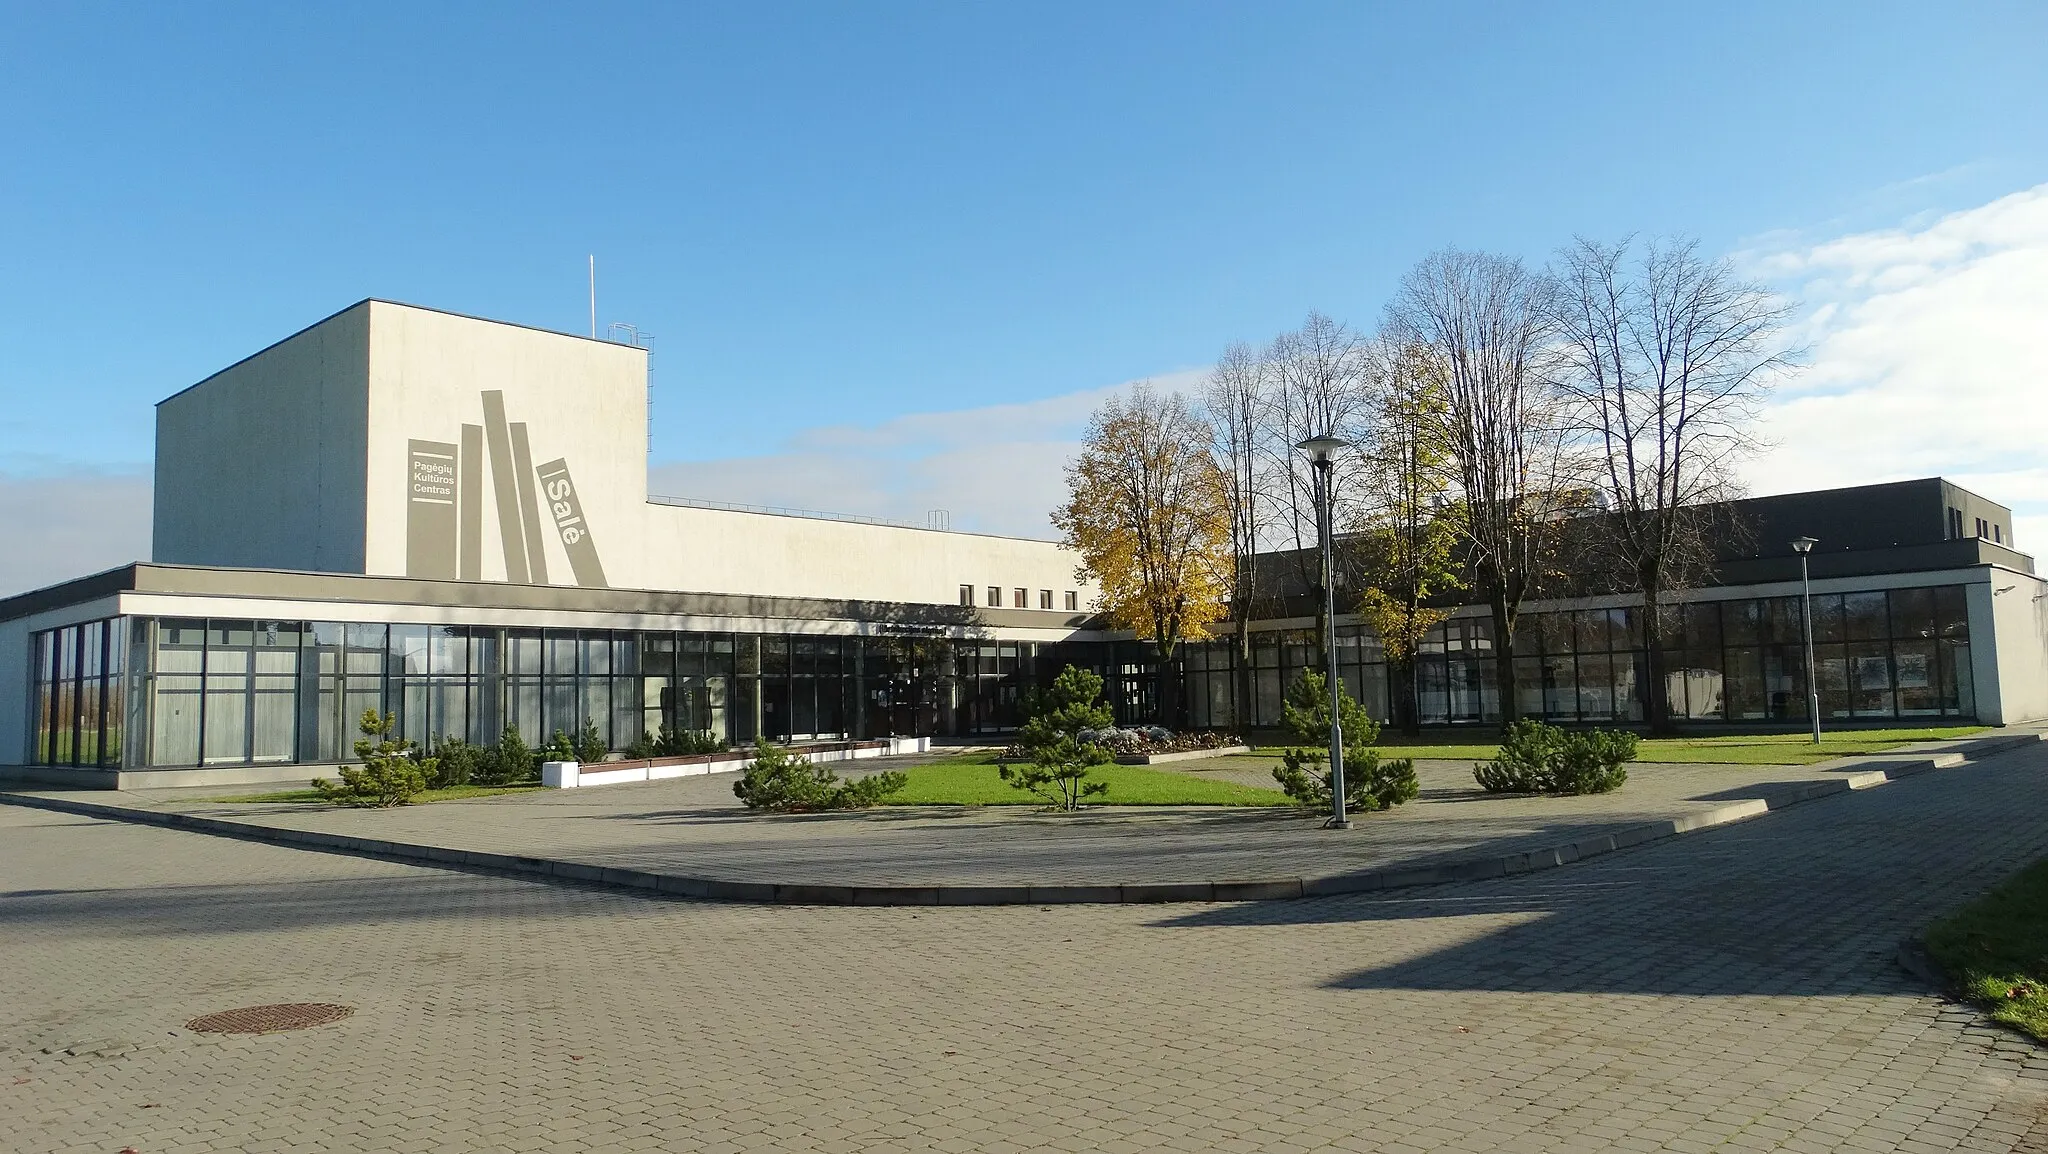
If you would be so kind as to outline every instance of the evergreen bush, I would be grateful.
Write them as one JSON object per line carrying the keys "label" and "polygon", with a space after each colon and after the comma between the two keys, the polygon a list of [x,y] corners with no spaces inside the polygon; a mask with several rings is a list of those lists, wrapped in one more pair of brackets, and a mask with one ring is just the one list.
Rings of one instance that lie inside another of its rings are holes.
{"label": "evergreen bush", "polygon": [[754,756],[734,786],[734,793],[748,808],[776,812],[809,812],[873,807],[904,787],[908,778],[900,771],[881,772],[848,782],[824,766],[810,762],[807,757],[759,737]]}
{"label": "evergreen bush", "polygon": [[465,739],[451,737],[444,740],[435,750],[438,767],[429,782],[429,788],[440,789],[469,784],[477,775],[480,764],[487,749],[468,743]]}
{"label": "evergreen bush", "polygon": [[603,762],[609,752],[608,745],[601,736],[593,720],[586,718],[584,726],[575,739],[573,747],[574,756],[567,760],[574,760],[582,764],[595,764]]}
{"label": "evergreen bush", "polygon": [[359,767],[344,766],[339,768],[340,783],[315,778],[312,784],[324,799],[335,804],[370,807],[391,807],[409,803],[413,797],[427,788],[428,779],[437,771],[437,758],[421,758],[414,743],[392,736],[397,724],[395,714],[380,714],[374,709],[365,711],[358,723],[363,736],[354,743],[354,751],[363,764]]}
{"label": "evergreen bush", "polygon": [[[1333,789],[1329,767],[1330,703],[1326,677],[1312,670],[1304,672],[1290,688],[1283,702],[1283,726],[1298,744],[1283,751],[1282,764],[1272,770],[1276,783],[1302,808],[1315,811],[1332,809]],[[1420,789],[1411,759],[1382,760],[1377,750],[1371,748],[1379,736],[1379,726],[1360,704],[1351,699],[1341,682],[1338,688],[1338,706],[1344,742],[1343,759],[1347,810],[1366,812],[1387,809],[1413,799]]]}
{"label": "evergreen bush", "polygon": [[1086,798],[1107,793],[1108,783],[1088,780],[1091,768],[1114,760],[1106,748],[1082,737],[1083,731],[1100,731],[1113,725],[1113,713],[1106,704],[1098,704],[1103,679],[1091,671],[1069,664],[1048,689],[1028,692],[1025,701],[1027,719],[1019,730],[1016,746],[1030,760],[1020,764],[998,766],[998,775],[1013,787],[1039,797],[1061,812],[1076,812]]}
{"label": "evergreen bush", "polygon": [[1567,731],[1533,719],[1519,719],[1507,728],[1497,758],[1474,765],[1475,778],[1484,791],[1502,793],[1543,793],[1577,795],[1608,792],[1620,787],[1628,778],[1624,764],[1636,757],[1640,741],[1634,733],[1618,730]]}
{"label": "evergreen bush", "polygon": [[724,752],[726,744],[708,731],[669,728],[664,726],[654,738],[654,756],[662,757],[703,755]]}
{"label": "evergreen bush", "polygon": [[493,787],[524,783],[537,780],[538,761],[515,726],[506,726],[497,745],[480,748],[471,779],[475,784]]}

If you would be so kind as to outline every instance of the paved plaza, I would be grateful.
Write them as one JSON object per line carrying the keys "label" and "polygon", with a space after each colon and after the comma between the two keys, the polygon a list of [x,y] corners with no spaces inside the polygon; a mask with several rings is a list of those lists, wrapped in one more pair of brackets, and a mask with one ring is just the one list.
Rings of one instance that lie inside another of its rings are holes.
{"label": "paved plaza", "polygon": [[[749,813],[732,796],[733,773],[638,784],[531,793],[382,810],[285,803],[224,803],[195,799],[191,790],[135,793],[38,791],[48,802],[154,811],[404,848],[413,860],[467,860],[506,870],[559,865],[578,878],[609,870],[645,886],[710,881],[713,894],[750,899],[875,903],[1194,899],[1344,892],[1476,877],[1574,860],[1683,829],[1741,819],[1829,788],[1927,769],[1929,751],[1957,761],[2040,739],[2038,730],[2021,731],[1809,766],[1636,764],[1619,792],[1581,797],[1498,796],[1478,791],[1469,761],[1420,763],[1421,797],[1389,812],[1359,815],[1354,830],[1336,835],[1320,828],[1322,817],[1287,808],[1095,807],[1074,816],[1028,806],[884,807],[862,812],[790,816]],[[1169,770],[1269,786],[1274,756],[1177,763]],[[679,893],[703,897],[707,889],[679,887]]]}
{"label": "paved plaza", "polygon": [[[1636,1150],[2048,1151],[2048,1053],[1931,994],[1894,964],[1897,941],[2048,848],[2048,748],[2038,747],[1547,872],[1478,883],[1282,903],[859,909],[686,901],[381,862],[0,804],[0,1151],[413,1151]],[[346,1021],[299,1032],[233,1038],[184,1032],[194,1015],[268,1002],[341,1002],[357,1008]]]}

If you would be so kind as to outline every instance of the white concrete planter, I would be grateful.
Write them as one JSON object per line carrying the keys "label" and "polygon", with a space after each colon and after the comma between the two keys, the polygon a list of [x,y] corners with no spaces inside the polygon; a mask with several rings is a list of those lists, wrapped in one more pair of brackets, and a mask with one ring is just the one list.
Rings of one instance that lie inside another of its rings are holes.
{"label": "white concrete planter", "polygon": [[1150,765],[1252,753],[1250,746],[1237,745],[1201,750],[1168,753],[1118,756],[1115,760],[1118,764],[1133,765]]}
{"label": "white concrete planter", "polygon": [[[626,763],[606,763],[584,767],[575,762],[547,762],[542,765],[542,786],[549,788],[574,788],[648,781],[743,770],[753,759],[752,753],[736,751],[713,758],[659,759]],[[798,751],[801,756],[813,763],[839,762],[926,752],[930,750],[930,738],[887,738],[876,742],[841,743],[842,747]]]}

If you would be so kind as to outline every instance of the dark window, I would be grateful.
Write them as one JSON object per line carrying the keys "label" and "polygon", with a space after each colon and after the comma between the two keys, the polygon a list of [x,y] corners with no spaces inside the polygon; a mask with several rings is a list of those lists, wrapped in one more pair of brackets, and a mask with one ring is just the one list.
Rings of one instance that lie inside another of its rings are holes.
{"label": "dark window", "polygon": [[974,587],[970,585],[960,585],[959,590],[959,605],[964,606],[974,606]]}
{"label": "dark window", "polygon": [[1013,589],[1013,607],[1019,609],[1028,608],[1028,590],[1022,587]]}
{"label": "dark window", "polygon": [[1002,603],[1002,591],[1000,587],[994,586],[988,586],[987,591],[988,595],[986,604],[990,607],[1001,607]]}
{"label": "dark window", "polygon": [[1066,591],[1064,595],[1064,608],[1068,611],[1076,611],[1078,607],[1077,591]]}
{"label": "dark window", "polygon": [[1053,591],[1049,589],[1040,590],[1039,601],[1039,608],[1042,610],[1051,610],[1053,607]]}

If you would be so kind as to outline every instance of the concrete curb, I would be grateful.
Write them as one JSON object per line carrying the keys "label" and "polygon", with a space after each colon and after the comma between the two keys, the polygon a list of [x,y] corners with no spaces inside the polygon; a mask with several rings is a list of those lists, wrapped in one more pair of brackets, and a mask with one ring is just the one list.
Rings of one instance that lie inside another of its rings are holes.
{"label": "concrete curb", "polygon": [[1874,768],[1672,819],[1650,822],[1571,843],[1434,865],[1321,876],[1140,884],[973,886],[848,886],[734,881],[656,873],[596,864],[388,841],[182,813],[0,791],[0,803],[430,866],[449,866],[703,899],[769,904],[921,906],[1093,904],[1283,900],[1482,880],[1557,868],[1613,852],[1745,820],[1824,797],[1870,788],[1939,769],[1955,767],[2048,739],[2048,733],[2027,733],[1993,738],[1965,739],[1954,750],[1874,762]]}

